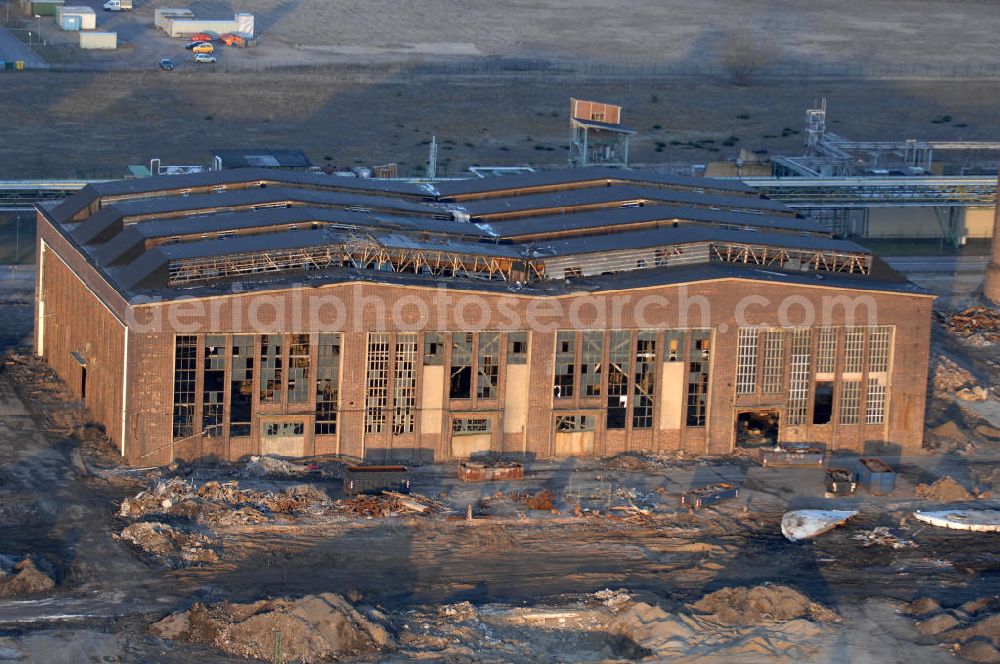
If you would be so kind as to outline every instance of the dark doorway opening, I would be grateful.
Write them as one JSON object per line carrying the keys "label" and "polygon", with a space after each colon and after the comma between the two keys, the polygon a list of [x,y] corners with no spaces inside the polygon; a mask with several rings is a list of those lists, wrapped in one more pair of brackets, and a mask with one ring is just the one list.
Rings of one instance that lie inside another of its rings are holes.
{"label": "dark doorway opening", "polygon": [[85,399],[86,395],[87,372],[86,367],[81,367],[81,399]]}
{"label": "dark doorway opening", "polygon": [[829,424],[832,418],[833,400],[834,389],[832,381],[819,381],[815,383],[813,424]]}
{"label": "dark doorway opening", "polygon": [[746,448],[773,447],[777,444],[779,432],[779,415],[777,410],[752,410],[738,413],[736,423],[736,446]]}

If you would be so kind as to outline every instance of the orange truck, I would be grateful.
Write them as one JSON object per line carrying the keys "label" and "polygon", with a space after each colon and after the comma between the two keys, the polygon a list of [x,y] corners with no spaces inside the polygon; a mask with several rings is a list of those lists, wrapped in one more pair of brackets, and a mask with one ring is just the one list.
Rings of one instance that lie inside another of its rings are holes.
{"label": "orange truck", "polygon": [[246,45],[246,40],[242,36],[235,34],[227,33],[219,36],[220,41],[228,46],[243,47]]}

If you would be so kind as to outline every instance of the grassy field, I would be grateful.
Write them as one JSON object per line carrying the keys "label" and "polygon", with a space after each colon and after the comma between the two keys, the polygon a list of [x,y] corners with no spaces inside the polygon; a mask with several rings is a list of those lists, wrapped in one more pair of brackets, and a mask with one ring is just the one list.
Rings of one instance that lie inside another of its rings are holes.
{"label": "grassy field", "polygon": [[564,77],[536,78],[417,78],[409,76],[346,83],[318,73],[220,73],[156,72],[99,74],[39,72],[5,76],[0,115],[7,118],[0,155],[0,178],[37,177],[119,177],[125,165],[160,157],[167,163],[208,163],[210,148],[257,146],[302,147],[317,164],[355,165],[399,162],[401,174],[418,174],[423,169],[432,132],[439,136],[441,175],[455,175],[474,164],[564,165],[568,141],[568,103],[571,96],[621,102],[625,105],[624,122],[638,130],[631,152],[635,163],[693,163],[735,157],[740,147],[769,150],[773,154],[800,154],[805,108],[821,97],[829,99],[829,128],[848,137],[873,140],[934,139],[998,139],[996,109],[1000,107],[1000,87],[993,81],[766,81],[740,88],[725,81],[683,79],[648,81],[595,82]]}

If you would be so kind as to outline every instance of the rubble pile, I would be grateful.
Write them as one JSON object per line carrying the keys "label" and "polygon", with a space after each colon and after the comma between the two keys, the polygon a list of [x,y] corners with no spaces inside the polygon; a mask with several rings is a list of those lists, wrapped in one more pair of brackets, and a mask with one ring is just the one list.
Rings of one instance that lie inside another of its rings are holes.
{"label": "rubble pile", "polygon": [[972,500],[974,497],[965,487],[949,476],[945,476],[930,484],[918,484],[915,489],[915,494],[922,499],[943,502],[952,502]]}
{"label": "rubble pile", "polygon": [[303,511],[314,504],[329,500],[321,490],[307,485],[292,486],[281,492],[259,491],[241,488],[236,481],[227,482],[209,481],[196,488],[193,484],[179,477],[156,483],[154,487],[124,500],[119,508],[119,517],[135,519],[152,514],[169,515],[213,523],[261,523],[267,520],[267,514],[289,514]]}
{"label": "rubble pile", "polygon": [[150,557],[171,567],[181,567],[192,564],[200,564],[218,562],[219,555],[211,538],[201,533],[178,530],[167,524],[156,522],[140,522],[126,526],[115,538],[128,542],[141,550]]}
{"label": "rubble pile", "polygon": [[977,346],[987,346],[1000,341],[1000,310],[984,306],[971,306],[946,318],[945,325],[952,333],[968,341]]}
{"label": "rubble pile", "polygon": [[957,656],[970,662],[1000,662],[1000,597],[992,596],[973,600],[951,609],[944,609],[935,599],[923,597],[904,607],[903,612],[916,620],[915,627],[926,639],[947,647]]}
{"label": "rubble pile", "polygon": [[189,610],[169,615],[150,627],[150,633],[161,638],[211,646],[232,656],[262,660],[311,663],[366,656],[395,648],[395,643],[380,613],[373,609],[363,612],[339,595],[325,593],[317,595],[308,595],[298,599],[272,599],[243,604],[225,602],[213,605],[195,604]]}
{"label": "rubble pile", "polygon": [[782,585],[762,585],[754,587],[727,587],[716,591],[691,604],[692,608],[704,615],[700,617],[722,625],[733,626],[755,624],[762,622],[784,622],[804,618],[820,622],[835,622],[840,619],[833,611],[809,599],[793,589]]}
{"label": "rubble pile", "polygon": [[933,359],[931,364],[932,386],[935,393],[939,396],[954,396],[960,399],[970,401],[981,401],[988,398],[988,392],[978,384],[973,375],[945,356],[939,355]]}
{"label": "rubble pile", "polygon": [[884,546],[895,549],[916,548],[918,545],[911,540],[903,539],[892,533],[888,527],[877,527],[873,529],[861,531],[852,535],[852,539],[860,541],[863,547]]}
{"label": "rubble pile", "polygon": [[37,594],[46,592],[54,588],[55,582],[49,575],[39,569],[30,557],[26,557],[7,569],[0,568],[0,598],[13,597]]}

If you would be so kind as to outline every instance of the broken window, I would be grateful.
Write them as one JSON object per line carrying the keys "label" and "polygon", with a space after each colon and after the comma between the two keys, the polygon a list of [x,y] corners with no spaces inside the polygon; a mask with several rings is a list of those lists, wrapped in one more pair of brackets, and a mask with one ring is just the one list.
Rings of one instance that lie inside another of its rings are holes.
{"label": "broken window", "polygon": [[309,398],[310,383],[309,378],[310,352],[310,338],[308,334],[292,334],[290,338],[289,349],[287,386],[289,403],[300,403],[307,402]]}
{"label": "broken window", "polygon": [[456,435],[488,433],[492,431],[491,420],[488,418],[452,418],[452,433]]}
{"label": "broken window", "polygon": [[173,438],[191,437],[194,433],[194,420],[196,392],[195,391],[197,366],[197,337],[192,335],[185,335],[175,337],[174,401],[173,410]]}
{"label": "broken window", "polygon": [[477,380],[477,399],[495,399],[497,390],[499,375],[500,333],[494,332],[480,332],[478,339]]}
{"label": "broken window", "polygon": [[819,329],[818,336],[816,369],[816,373],[823,374],[831,374],[835,372],[837,335],[837,329],[832,327],[823,327]]}
{"label": "broken window", "polygon": [[665,343],[666,351],[663,361],[668,362],[675,362],[679,360],[681,355],[684,339],[684,332],[676,330],[667,330],[665,333]]}
{"label": "broken window", "polygon": [[592,415],[575,414],[569,415],[560,415],[556,416],[555,425],[556,432],[569,432],[592,431],[596,430],[596,417]]}
{"label": "broken window", "polygon": [[762,386],[764,394],[776,394],[782,392],[783,382],[783,332],[779,330],[767,330],[764,337],[764,348]]}
{"label": "broken window", "polygon": [[583,272],[580,267],[569,267],[564,269],[564,279],[583,278]]}
{"label": "broken window", "polygon": [[628,403],[629,378],[631,371],[630,363],[632,358],[630,346],[630,331],[611,331],[610,336],[607,398],[607,429],[626,429]]}
{"label": "broken window", "polygon": [[840,413],[839,420],[841,424],[856,424],[859,422],[860,400],[860,380],[846,380],[841,382]]}
{"label": "broken window", "polygon": [[558,331],[556,341],[555,371],[554,384],[554,394],[556,398],[568,398],[574,396],[574,384],[576,360],[576,334],[572,331]]}
{"label": "broken window", "polygon": [[251,335],[237,335],[232,338],[230,386],[230,402],[229,419],[230,437],[250,436],[251,432],[253,405],[254,352],[255,338]]}
{"label": "broken window", "polygon": [[655,389],[655,361],[656,357],[655,346],[655,331],[640,331],[636,340],[634,394],[632,428],[653,428],[653,397]]}
{"label": "broken window", "polygon": [[834,390],[832,381],[816,381],[814,390],[813,424],[821,425],[830,423],[832,419],[833,403],[833,394]]}
{"label": "broken window", "polygon": [[206,436],[213,437],[222,436],[223,431],[225,381],[226,340],[224,336],[209,335],[205,337],[203,373],[203,401],[202,428]]}
{"label": "broken window", "polygon": [[514,365],[523,365],[527,363],[528,345],[528,332],[520,331],[522,332],[509,332],[508,339],[507,364]]}
{"label": "broken window", "polygon": [[263,435],[266,437],[291,437],[304,435],[304,424],[301,422],[266,422],[263,427]]}
{"label": "broken window", "polygon": [[393,433],[397,435],[412,433],[414,429],[414,422],[416,373],[415,369],[417,348],[417,333],[398,333],[396,341],[396,358],[395,363]]}
{"label": "broken window", "polygon": [[845,329],[844,348],[844,373],[860,373],[862,368],[864,329],[859,327],[850,327]]}
{"label": "broken window", "polygon": [[452,340],[449,398],[454,399],[471,399],[471,385],[473,338],[473,333],[452,333]]}
{"label": "broken window", "polygon": [[869,344],[869,373],[882,373],[888,370],[890,350],[893,328],[890,326],[878,326],[871,329]]}
{"label": "broken window", "polygon": [[317,351],[315,435],[332,435],[337,433],[337,421],[339,394],[340,334],[321,334],[319,337]]}
{"label": "broken window", "polygon": [[810,351],[810,329],[803,328],[792,330],[789,393],[787,407],[787,422],[791,425],[800,425],[805,423],[807,410],[808,398]]}
{"label": "broken window", "polygon": [[692,330],[691,335],[691,343],[689,354],[686,424],[691,427],[702,427],[706,425],[707,407],[707,402],[709,391],[709,376],[711,353],[711,332],[707,330]]}
{"label": "broken window", "polygon": [[383,433],[385,429],[388,392],[389,364],[390,354],[388,333],[369,333],[368,337],[367,368],[366,372],[365,433]]}
{"label": "broken window", "polygon": [[424,333],[424,355],[423,364],[426,366],[439,366],[443,365],[444,357],[444,345],[443,338],[441,333]]}
{"label": "broken window", "polygon": [[601,392],[604,332],[600,331],[582,332],[582,345],[581,362],[579,366],[581,395],[585,397],[601,397]]}
{"label": "broken window", "polygon": [[736,394],[754,394],[756,389],[757,354],[759,330],[755,328],[742,327],[739,331],[738,338],[738,347],[736,389]]}
{"label": "broken window", "polygon": [[280,403],[282,399],[281,393],[282,377],[282,356],[281,337],[277,335],[262,335],[260,346],[261,367],[260,376],[260,403]]}
{"label": "broken window", "polygon": [[884,420],[885,410],[886,388],[885,384],[881,378],[875,377],[870,377],[868,381],[868,387],[866,405],[866,424],[881,424]]}

